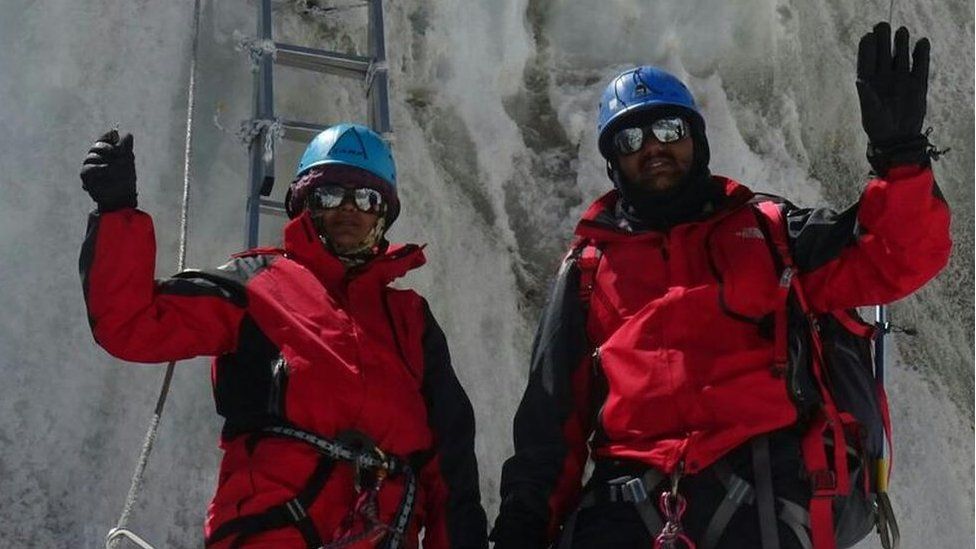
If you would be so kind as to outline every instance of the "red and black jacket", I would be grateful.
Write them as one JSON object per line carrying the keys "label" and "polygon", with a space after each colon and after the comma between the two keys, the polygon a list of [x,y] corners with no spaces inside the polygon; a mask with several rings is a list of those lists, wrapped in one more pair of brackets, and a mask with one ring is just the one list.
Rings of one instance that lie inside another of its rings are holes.
{"label": "red and black jacket", "polygon": [[[752,191],[731,180],[717,177],[712,180],[725,189],[725,199],[714,212],[697,221],[678,224],[665,231],[635,231],[620,221],[616,190],[598,199],[584,215],[576,231],[578,244],[561,266],[535,339],[528,385],[514,420],[515,454],[504,465],[501,483],[502,502],[495,537],[523,539],[529,547],[551,541],[580,496],[582,470],[588,458],[639,463],[670,473],[680,465],[688,475],[700,472],[753,437],[795,424],[798,412],[782,376],[774,373],[773,340],[769,320],[778,302],[778,269],[754,207]],[[788,224],[790,249],[812,311],[819,312],[890,302],[917,290],[945,266],[950,253],[949,212],[928,168],[906,166],[892,169],[887,180],[872,179],[857,204],[840,213],[825,209],[799,209],[786,202],[780,204]],[[596,247],[603,253],[585,304],[580,292],[580,243]]]}
{"label": "red and black jacket", "polygon": [[[413,291],[392,289],[388,283],[426,262],[421,248],[413,245],[391,246],[385,253],[360,268],[349,270],[323,247],[306,213],[285,226],[283,249],[261,249],[240,254],[216,270],[187,270],[165,280],[154,280],[155,241],[151,216],[133,208],[91,216],[79,266],[91,325],[95,340],[115,357],[138,362],[163,362],[203,355],[214,356],[212,375],[217,412],[225,418],[219,481],[206,521],[207,535],[229,519],[260,512],[293,498],[319,461],[315,450],[299,441],[271,438],[254,439],[246,435],[267,425],[286,424],[330,438],[350,429],[366,435],[383,451],[403,457],[425,456],[416,508],[405,542],[407,547],[417,547],[419,529],[425,528],[424,546],[440,548],[486,548],[486,518],[480,502],[472,407],[452,368],[447,343],[425,300]],[[339,462],[308,513],[326,543],[355,502],[352,466]],[[379,517],[386,522],[396,513],[404,488],[402,479],[390,478],[379,495]],[[297,530],[285,527],[249,539],[282,547],[305,547]]]}

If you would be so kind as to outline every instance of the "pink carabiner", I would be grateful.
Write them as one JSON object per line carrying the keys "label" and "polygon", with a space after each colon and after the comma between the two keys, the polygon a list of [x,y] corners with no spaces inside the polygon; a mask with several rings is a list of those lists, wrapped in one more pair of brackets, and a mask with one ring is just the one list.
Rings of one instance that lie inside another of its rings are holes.
{"label": "pink carabiner", "polygon": [[677,549],[679,541],[687,549],[696,549],[696,545],[684,532],[680,521],[686,509],[686,500],[680,495],[665,491],[661,493],[659,500],[659,508],[665,519],[665,524],[661,532],[655,537],[653,549]]}
{"label": "pink carabiner", "polygon": [[659,500],[659,508],[667,523],[680,522],[681,519],[686,509],[686,500],[679,494],[676,495],[666,491],[661,493]]}
{"label": "pink carabiner", "polygon": [[677,549],[676,541],[682,543],[686,549],[696,549],[696,544],[682,532],[666,534],[663,532],[656,537],[653,547],[653,549]]}

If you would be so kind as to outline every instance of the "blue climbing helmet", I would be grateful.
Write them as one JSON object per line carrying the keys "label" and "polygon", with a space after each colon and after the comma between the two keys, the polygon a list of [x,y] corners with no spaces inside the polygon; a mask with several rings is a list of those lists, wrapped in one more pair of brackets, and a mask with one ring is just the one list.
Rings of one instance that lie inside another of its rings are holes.
{"label": "blue climbing helmet", "polygon": [[640,66],[625,71],[616,76],[608,85],[601,96],[597,126],[599,151],[610,162],[616,156],[612,146],[612,137],[617,130],[623,127],[623,123],[638,115],[658,114],[681,114],[687,117],[696,141],[704,138],[704,121],[688,88],[674,75],[653,66]]}
{"label": "blue climbing helmet", "polygon": [[305,207],[305,201],[313,185],[308,184],[310,178],[304,177],[314,168],[319,168],[327,174],[333,174],[343,180],[337,182],[367,186],[380,192],[389,206],[386,212],[386,227],[390,226],[399,214],[399,202],[397,194],[396,168],[391,149],[381,136],[371,129],[359,124],[342,123],[330,127],[320,133],[309,143],[298,164],[294,180],[289,188],[285,201],[288,215],[295,218]]}

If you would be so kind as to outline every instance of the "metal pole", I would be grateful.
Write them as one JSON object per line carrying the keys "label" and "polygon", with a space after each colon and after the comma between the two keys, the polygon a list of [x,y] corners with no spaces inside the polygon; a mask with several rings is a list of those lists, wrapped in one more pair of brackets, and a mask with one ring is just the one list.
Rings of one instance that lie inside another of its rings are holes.
{"label": "metal pole", "polygon": [[[264,157],[268,141],[274,137],[268,134],[267,126],[263,128],[250,144],[250,177],[247,202],[246,239],[248,248],[256,247],[259,233],[260,199],[263,188],[269,192],[274,182],[274,154],[267,162]],[[255,76],[253,94],[253,121],[270,121],[273,117],[273,60],[268,52],[261,53],[258,71]],[[272,40],[272,13],[271,0],[260,0],[257,28],[259,38],[267,41]],[[270,143],[273,152],[274,142]]]}
{"label": "metal pole", "polygon": [[369,125],[380,134],[385,134],[391,132],[388,101],[388,71],[385,50],[385,43],[382,0],[370,0],[368,7],[368,54],[373,64],[372,76],[367,91],[369,102]]}
{"label": "metal pole", "polygon": [[874,358],[875,372],[875,376],[879,384],[883,386],[884,382],[885,366],[885,338],[889,330],[889,326],[886,317],[886,305],[878,305],[876,308],[876,320],[875,324],[877,331],[875,339],[875,353]]}

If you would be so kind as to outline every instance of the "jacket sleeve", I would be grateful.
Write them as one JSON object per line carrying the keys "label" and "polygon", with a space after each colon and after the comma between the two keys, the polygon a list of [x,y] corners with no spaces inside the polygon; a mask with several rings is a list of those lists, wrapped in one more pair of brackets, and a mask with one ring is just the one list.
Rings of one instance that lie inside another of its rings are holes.
{"label": "jacket sleeve", "polygon": [[434,436],[434,456],[421,471],[421,482],[425,489],[425,523],[424,546],[431,549],[487,549],[487,519],[481,503],[478,468],[474,448],[475,420],[472,406],[453,369],[445,336],[425,301],[423,305],[425,317],[425,329],[423,337],[424,370],[422,388],[428,414],[428,421]]}
{"label": "jacket sleeve", "polygon": [[184,359],[201,355],[217,355],[233,349],[246,303],[244,288],[223,282],[217,277],[190,271],[159,281],[153,279],[155,268],[155,240],[151,216],[132,208],[106,213],[93,212],[89,218],[86,238],[81,251],[79,266],[90,324],[95,340],[114,357],[137,362],[161,362]]}
{"label": "jacket sleeve", "polygon": [[901,166],[890,170],[887,179],[871,179],[857,204],[840,213],[825,209],[795,209],[786,213],[793,254],[807,298],[813,310],[823,312],[860,306],[888,303],[906,296],[919,288],[936,275],[947,263],[951,248],[949,229],[950,212],[929,167]]}
{"label": "jacket sleeve", "polygon": [[574,253],[569,255],[558,273],[534,340],[528,384],[514,419],[514,455],[504,463],[501,481],[501,506],[492,535],[497,547],[542,547],[555,538],[561,525],[578,500],[583,470],[588,456],[587,441],[593,427],[590,390],[592,376],[589,355],[590,346],[585,331],[585,315],[579,295],[579,271]]}

